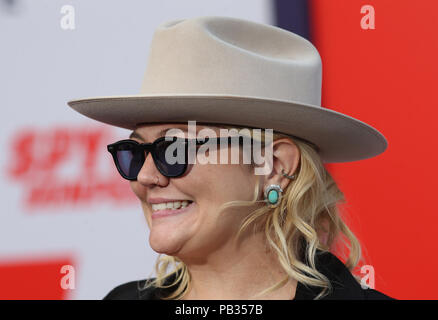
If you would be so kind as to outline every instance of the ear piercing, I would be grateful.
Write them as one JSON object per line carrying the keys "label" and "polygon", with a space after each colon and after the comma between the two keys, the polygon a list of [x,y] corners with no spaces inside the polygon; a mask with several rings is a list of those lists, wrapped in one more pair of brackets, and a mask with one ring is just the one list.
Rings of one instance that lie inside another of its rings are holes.
{"label": "ear piercing", "polygon": [[284,169],[282,169],[281,174],[285,177],[289,179],[294,180],[296,178],[296,174],[295,173],[291,176],[287,175],[284,171]]}
{"label": "ear piercing", "polygon": [[[274,208],[277,207],[280,201],[281,196],[283,192],[282,188],[278,185],[276,184],[272,184],[265,188],[264,194],[265,200],[270,208]],[[296,173],[291,176],[287,175],[284,171],[284,169],[282,169],[281,174],[285,177],[289,179],[294,180],[296,177]]]}
{"label": "ear piercing", "polygon": [[265,189],[264,193],[265,199],[268,204],[268,205],[270,208],[274,208],[278,205],[281,194],[283,191],[279,185],[270,185]]}

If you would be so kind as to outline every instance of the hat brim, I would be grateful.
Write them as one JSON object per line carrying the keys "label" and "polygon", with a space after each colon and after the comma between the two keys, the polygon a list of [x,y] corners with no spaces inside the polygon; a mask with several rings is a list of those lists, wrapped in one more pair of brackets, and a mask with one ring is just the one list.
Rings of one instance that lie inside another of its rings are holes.
{"label": "hat brim", "polygon": [[69,101],[68,105],[80,113],[92,119],[111,125],[132,130],[140,123],[183,123],[193,119],[198,123],[227,124],[269,129],[302,138],[316,144],[320,149],[319,153],[324,163],[347,162],[361,160],[377,156],[385,151],[388,144],[386,139],[378,130],[363,122],[341,113],[321,107],[286,101],[264,99],[252,97],[213,95],[137,95],[89,98]]}

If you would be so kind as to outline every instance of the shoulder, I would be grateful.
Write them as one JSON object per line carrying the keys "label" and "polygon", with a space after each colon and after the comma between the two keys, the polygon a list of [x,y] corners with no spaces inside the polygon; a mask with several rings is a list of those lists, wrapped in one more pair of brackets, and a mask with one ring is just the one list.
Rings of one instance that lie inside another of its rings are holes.
{"label": "shoulder", "polygon": [[167,286],[167,288],[158,288],[150,283],[156,279],[152,278],[128,282],[120,285],[111,290],[102,300],[159,300],[166,296],[167,296],[175,290],[177,285],[173,284],[175,278],[175,274],[170,274],[164,281],[164,286]]}
{"label": "shoulder", "polygon": [[123,284],[119,285],[110,291],[102,300],[152,300],[155,298],[156,288],[152,287],[145,288],[147,281],[150,281],[154,279],[143,279],[145,280],[140,280],[128,282]]}
{"label": "shoulder", "polygon": [[[323,274],[329,279],[333,289],[324,297],[321,299],[332,300],[382,300],[393,299],[388,296],[376,290],[370,288],[364,289],[355,278],[341,260],[340,260],[333,254],[329,252],[318,251],[315,260],[316,269]],[[317,296],[321,289],[319,288],[306,286],[298,284],[296,299],[312,299]]]}

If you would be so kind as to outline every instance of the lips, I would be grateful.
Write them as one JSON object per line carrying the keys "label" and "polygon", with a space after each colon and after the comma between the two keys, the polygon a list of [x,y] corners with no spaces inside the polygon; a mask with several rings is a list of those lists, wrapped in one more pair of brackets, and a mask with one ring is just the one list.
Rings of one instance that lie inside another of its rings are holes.
{"label": "lips", "polygon": [[154,219],[158,218],[162,218],[172,216],[178,215],[186,212],[190,210],[194,206],[194,202],[190,202],[187,206],[183,208],[181,207],[178,209],[166,209],[154,211],[152,211],[151,217]]}

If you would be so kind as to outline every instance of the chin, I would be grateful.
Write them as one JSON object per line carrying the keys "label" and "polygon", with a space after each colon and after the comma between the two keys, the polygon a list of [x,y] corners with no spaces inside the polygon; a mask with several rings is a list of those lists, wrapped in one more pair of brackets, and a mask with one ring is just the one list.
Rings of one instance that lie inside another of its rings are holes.
{"label": "chin", "polygon": [[164,246],[155,246],[151,245],[152,250],[159,254],[164,254],[170,256],[174,256],[178,254],[179,250],[176,248],[172,248]]}
{"label": "chin", "polygon": [[152,233],[151,233],[149,238],[149,242],[151,249],[160,254],[164,254],[166,255],[173,256],[177,255],[180,251],[183,244],[179,241],[171,241],[168,236],[167,239],[165,239],[154,237]]}

